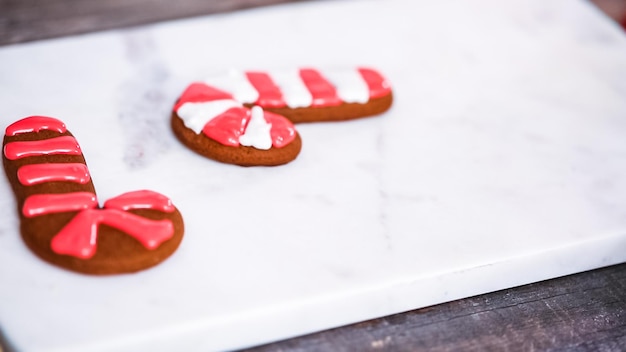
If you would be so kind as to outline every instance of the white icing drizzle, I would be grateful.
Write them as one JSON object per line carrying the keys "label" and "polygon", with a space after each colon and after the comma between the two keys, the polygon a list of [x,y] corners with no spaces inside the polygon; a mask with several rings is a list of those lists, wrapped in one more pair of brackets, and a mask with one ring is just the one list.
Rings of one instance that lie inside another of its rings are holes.
{"label": "white icing drizzle", "polygon": [[232,94],[234,99],[242,103],[254,103],[258,100],[259,94],[252,84],[249,82],[245,73],[237,70],[230,70],[227,72],[208,77],[204,82],[209,85]]}
{"label": "white icing drizzle", "polygon": [[291,108],[307,107],[311,106],[313,99],[311,94],[301,78],[299,69],[295,69],[293,70],[285,70],[269,72],[270,78],[271,76],[274,82],[281,90],[286,104]]}
{"label": "white icing drizzle", "polygon": [[347,103],[367,103],[369,100],[369,87],[358,70],[356,69],[339,69],[325,69],[319,71],[328,81],[336,87],[337,93],[340,99]]}
{"label": "white icing drizzle", "polygon": [[244,146],[249,146],[263,150],[269,150],[272,145],[270,130],[272,125],[267,122],[264,117],[264,110],[259,106],[253,106],[251,112],[251,117],[244,134],[239,137],[239,143]]}
{"label": "white icing drizzle", "polygon": [[183,121],[184,125],[188,128],[193,130],[196,134],[200,134],[207,123],[214,118],[222,114],[233,107],[241,107],[243,104],[231,99],[226,99],[222,100],[217,100],[205,102],[200,102],[196,103],[190,102],[185,103],[177,109],[177,114]]}

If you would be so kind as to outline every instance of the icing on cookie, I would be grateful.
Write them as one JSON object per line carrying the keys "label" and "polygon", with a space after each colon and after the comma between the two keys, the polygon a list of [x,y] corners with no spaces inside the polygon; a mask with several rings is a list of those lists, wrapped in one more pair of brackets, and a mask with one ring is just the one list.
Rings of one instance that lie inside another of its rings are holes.
{"label": "icing on cookie", "polygon": [[244,146],[251,146],[258,149],[265,150],[269,150],[272,146],[272,138],[270,132],[272,125],[268,123],[264,118],[264,112],[262,108],[258,106],[254,106],[251,110],[251,117],[244,134],[239,137],[240,144]]}
{"label": "icing on cookie", "polygon": [[5,134],[8,136],[13,136],[26,133],[38,132],[45,130],[55,131],[59,133],[63,133],[66,132],[66,128],[65,124],[61,121],[57,119],[49,117],[41,116],[31,116],[15,122],[6,128]]}
{"label": "icing on cookie", "polygon": [[356,70],[327,69],[329,70],[324,70],[324,77],[330,81],[335,86],[338,97],[346,103],[358,103],[363,104],[367,103],[370,97],[369,86],[359,71],[355,69]]}
{"label": "icing on cookie", "polygon": [[[287,70],[279,70],[267,72],[255,71],[240,72],[230,71],[226,74],[206,80],[206,84],[211,88],[204,87],[205,91],[210,89],[220,92],[222,99],[233,99],[243,104],[254,104],[266,108],[288,107],[293,108],[335,106],[344,103],[367,103],[370,99],[382,97],[391,93],[391,88],[387,80],[376,70],[359,67],[355,68],[332,68],[321,70],[310,68]],[[213,100],[218,100],[215,96],[210,97],[206,94],[206,99],[194,99],[193,102]],[[188,90],[197,90],[201,88],[192,85]],[[187,91],[180,100],[192,101],[185,96]]]}
{"label": "icing on cookie", "polygon": [[293,108],[310,107],[313,101],[313,96],[303,81],[299,70],[284,70],[282,71],[274,71],[270,74],[277,86],[281,89],[285,103],[288,107]]}
{"label": "icing on cookie", "polygon": [[219,142],[224,145],[228,146],[237,147],[240,145],[239,140],[240,136],[244,133],[245,127],[249,121],[250,113],[249,109],[241,107],[239,108],[232,108],[208,121],[203,128],[202,131],[208,137]]}
{"label": "icing on cookie", "polygon": [[27,164],[19,168],[17,172],[18,180],[22,185],[28,186],[55,181],[61,181],[72,182],[82,184],[87,184],[91,179],[86,165],[81,163],[47,163],[45,164]]}
{"label": "icing on cookie", "polygon": [[342,104],[342,102],[337,95],[335,87],[321,75],[319,71],[312,69],[300,69],[300,75],[307,88],[311,92],[312,98],[311,107],[315,107],[336,106]]}
{"label": "icing on cookie", "polygon": [[269,74],[262,72],[246,72],[247,78],[257,92],[259,96],[255,104],[268,108],[269,107],[277,108],[287,106],[280,88],[278,87]]}
{"label": "icing on cookie", "polygon": [[[251,117],[250,109],[246,108],[239,102],[233,99],[223,99],[227,94],[220,90],[198,83],[194,83],[184,92],[176,106],[176,112],[186,127],[198,134],[202,132],[208,137],[226,146],[239,147],[240,139],[245,133]],[[278,148],[285,146],[295,139],[295,128],[291,122],[282,116],[276,115],[273,120],[284,120],[276,124],[277,128],[270,131],[269,135],[271,139],[269,145]],[[249,142],[251,137],[247,137],[243,140],[258,149],[269,150],[257,147],[257,145],[267,145],[266,141],[262,143]],[[251,126],[258,126],[256,122]],[[214,101],[209,99],[216,98]]]}
{"label": "icing on cookie", "polygon": [[98,205],[95,194],[88,192],[71,192],[73,193],[50,194],[37,194],[27,197],[22,208],[22,212],[25,217],[32,217],[49,214],[63,212],[84,210],[94,208]]}
{"label": "icing on cookie", "polygon": [[391,94],[391,87],[388,81],[378,72],[372,69],[364,68],[359,68],[358,70],[361,75],[369,88],[369,94],[371,99],[375,98],[379,98]]}
{"label": "icing on cookie", "polygon": [[98,227],[103,224],[113,227],[135,238],[147,249],[155,249],[163,242],[172,237],[174,232],[172,223],[168,220],[151,220],[126,211],[136,209],[148,209],[172,213],[175,209],[170,199],[158,193],[146,190],[126,193],[105,202],[103,209],[97,209],[98,205],[95,194],[88,192],[78,192],[58,194],[43,194],[33,195],[27,198],[23,207],[23,214],[27,217],[32,217],[70,211],[79,211],[69,223],[52,239],[51,248],[55,253],[75,256],[86,260],[95,254],[98,234]]}
{"label": "icing on cookie", "polygon": [[126,211],[136,209],[150,209],[165,212],[174,212],[175,208],[170,199],[156,192],[145,190],[140,191],[129,192],[108,200],[104,205],[104,209],[90,209],[84,210],[77,214],[51,241],[51,248],[55,253],[69,255],[84,259],[91,258],[96,252],[99,225],[103,224],[115,228],[136,239],[146,248],[150,250],[158,248],[161,244],[171,238],[175,232],[171,220],[151,220]]}
{"label": "icing on cookie", "polygon": [[51,247],[54,253],[74,256],[83,259],[88,259],[94,256],[97,248],[98,230],[102,224],[115,228],[136,239],[148,250],[159,248],[160,244],[172,237],[174,233],[173,223],[169,220],[152,220],[131,213],[116,209],[87,209],[79,213],[55,235],[51,242]]}
{"label": "icing on cookie", "polygon": [[147,190],[140,190],[138,191],[128,192],[106,201],[102,207],[106,208],[124,210],[124,211],[136,209],[150,209],[170,213],[175,211],[175,208],[171,200],[167,197],[161,194]]}
{"label": "icing on cookie", "polygon": [[224,74],[211,76],[204,81],[208,86],[220,87],[219,88],[228,92],[232,95],[234,99],[242,103],[255,103],[259,97],[259,94],[255,88],[248,79],[245,73],[237,70],[230,70]]}
{"label": "icing on cookie", "polygon": [[175,105],[174,110],[177,111],[183,104],[188,103],[195,103],[211,101],[222,100],[235,100],[231,94],[224,91],[200,82],[196,82],[189,85],[185,90]]}
{"label": "icing on cookie", "polygon": [[192,129],[196,134],[200,133],[208,122],[221,115],[233,108],[241,108],[242,104],[229,99],[227,100],[216,100],[204,102],[185,102],[177,111],[178,116],[182,119],[186,127]]}
{"label": "icing on cookie", "polygon": [[270,133],[272,141],[272,145],[277,148],[280,148],[286,146],[294,140],[297,134],[296,130],[293,124],[282,116],[277,114],[266,111],[264,111],[264,118],[271,127]]}
{"label": "icing on cookie", "polygon": [[74,137],[68,136],[63,136],[44,140],[28,141],[19,141],[7,143],[4,149],[5,156],[10,160],[15,160],[27,157],[57,154],[72,155],[81,155],[82,153],[80,147]]}
{"label": "icing on cookie", "polygon": [[[268,72],[254,71],[243,72],[231,71],[225,74],[211,77],[202,82],[193,83],[184,92],[174,108],[186,127],[192,130],[197,134],[202,133],[224,145],[236,147],[241,144],[264,150],[268,144],[265,132],[260,133],[262,124],[257,121],[250,123],[250,111],[244,106],[257,105],[264,109],[289,107],[293,109],[302,108],[332,107],[347,103],[366,104],[370,99],[382,97],[391,93],[391,89],[385,78],[375,70],[362,68],[318,70],[310,68],[282,70]],[[279,148],[288,144],[295,138],[295,129],[290,121],[282,122],[283,117],[272,117],[273,121],[269,121],[265,112],[265,123],[270,125],[271,146]],[[257,132],[247,132],[247,126],[258,128]],[[251,142],[254,134],[256,139],[264,139],[264,142]]]}

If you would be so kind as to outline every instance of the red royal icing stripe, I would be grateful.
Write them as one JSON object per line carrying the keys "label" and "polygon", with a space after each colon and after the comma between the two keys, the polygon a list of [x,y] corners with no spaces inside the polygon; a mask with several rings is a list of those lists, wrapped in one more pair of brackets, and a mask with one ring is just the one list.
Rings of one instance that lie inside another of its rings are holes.
{"label": "red royal icing stripe", "polygon": [[73,136],[62,136],[49,139],[33,141],[21,141],[11,142],[5,145],[4,152],[6,157],[10,160],[14,160],[27,157],[36,156],[61,154],[66,155],[81,155],[82,153],[79,145]]}
{"label": "red royal icing stripe", "polygon": [[119,230],[138,240],[144,247],[150,250],[158,248],[164,242],[172,237],[174,233],[174,228],[171,220],[155,220],[147,219],[137,215],[116,209],[88,209],[77,214],[51,241],[51,248],[55,253],[77,257],[83,259],[88,259],[95,255],[97,247],[98,230],[101,224],[109,226]]}
{"label": "red royal icing stripe", "polygon": [[224,145],[236,147],[239,146],[239,138],[244,132],[247,124],[250,118],[250,110],[245,108],[232,108],[219,115],[209,121],[202,130],[205,135],[214,140]]}
{"label": "red royal icing stripe", "polygon": [[180,98],[177,102],[174,107],[174,111],[176,111],[185,103],[190,102],[194,103],[199,102],[204,102],[216,100],[229,99],[234,99],[232,94],[218,89],[203,83],[191,83],[183,93]]}
{"label": "red royal icing stripe", "polygon": [[19,182],[23,185],[28,186],[34,185],[46,182],[57,181],[61,181],[72,182],[82,184],[87,184],[90,180],[89,172],[85,164],[77,163],[46,163],[44,164],[28,164],[23,166],[18,169],[17,174]]}
{"label": "red royal icing stripe", "polygon": [[259,105],[265,108],[277,108],[286,106],[286,102],[284,101],[282,92],[269,75],[269,74],[262,72],[245,72],[248,80],[256,90],[258,92],[259,96],[255,104]]}
{"label": "red royal icing stripe", "polygon": [[313,107],[336,106],[342,104],[342,100],[338,96],[335,87],[328,81],[315,69],[300,69],[300,76],[312,96],[313,100],[311,106]]}
{"label": "red royal icing stripe", "polygon": [[175,208],[170,199],[162,194],[147,190],[139,190],[141,191],[128,192],[108,200],[104,204],[104,208],[124,210],[124,211],[134,209],[151,209],[169,213],[174,212]]}
{"label": "red royal icing stripe", "polygon": [[296,136],[296,130],[292,122],[280,115],[265,111],[264,116],[266,122],[272,125],[270,132],[273,147],[280,148],[286,146],[294,140]]}
{"label": "red royal icing stripe", "polygon": [[71,192],[73,193],[53,194],[44,194],[30,195],[25,201],[22,210],[23,215],[26,217],[32,217],[54,213],[73,211],[95,208],[98,206],[95,194],[88,192]]}
{"label": "red royal icing stripe", "polygon": [[391,94],[391,87],[387,80],[378,72],[372,69],[362,68],[357,69],[361,75],[368,86],[370,94],[370,98],[377,98],[385,96]]}
{"label": "red royal icing stripe", "polygon": [[20,120],[15,122],[7,127],[5,133],[8,136],[14,136],[18,134],[37,132],[39,132],[42,130],[48,130],[55,131],[59,133],[63,133],[66,132],[66,128],[65,124],[61,121],[57,119],[49,117],[41,116],[32,116]]}

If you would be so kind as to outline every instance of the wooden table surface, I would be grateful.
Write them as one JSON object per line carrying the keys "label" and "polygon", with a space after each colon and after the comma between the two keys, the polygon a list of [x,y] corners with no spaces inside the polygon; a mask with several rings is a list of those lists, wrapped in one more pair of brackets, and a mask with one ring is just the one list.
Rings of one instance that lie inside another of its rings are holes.
{"label": "wooden table surface", "polygon": [[[383,350],[406,351],[421,350],[444,351],[513,351],[524,350],[626,351],[626,263],[587,272],[468,298],[347,326],[254,348],[246,351],[374,351]],[[169,0],[0,0],[0,45],[11,44],[115,28],[120,28],[185,17],[229,11],[256,6],[289,2],[289,0],[178,0],[173,2]],[[594,2],[611,17],[626,27],[626,0],[595,0]],[[5,342],[0,352],[13,350]],[[0,330],[0,345],[6,340]]]}

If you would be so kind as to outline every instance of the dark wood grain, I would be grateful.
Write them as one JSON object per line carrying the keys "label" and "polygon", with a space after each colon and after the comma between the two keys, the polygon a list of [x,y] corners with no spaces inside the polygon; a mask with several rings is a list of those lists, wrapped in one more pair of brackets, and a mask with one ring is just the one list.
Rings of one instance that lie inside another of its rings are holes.
{"label": "dark wood grain", "polygon": [[626,264],[614,266],[542,282],[459,300],[426,308],[360,323],[246,350],[248,352],[291,351],[413,351],[417,350],[444,351],[626,351]]}
{"label": "dark wood grain", "polygon": [[264,5],[270,5],[288,2],[294,2],[294,0],[105,0],[0,0],[0,45],[10,44],[84,33],[115,28],[120,28],[174,19],[239,10]]}
{"label": "dark wood grain", "polygon": [[[410,351],[420,350],[443,351],[626,351],[626,263],[610,267],[455,301],[283,341],[247,350],[252,352],[275,351]],[[0,0],[0,45],[10,44],[116,28],[120,28],[186,17],[230,11],[256,6],[283,3],[291,0],[29,0]],[[626,0],[595,0],[614,20],[626,22]],[[7,341],[0,330],[0,345]],[[4,352],[13,350],[4,343]]]}

